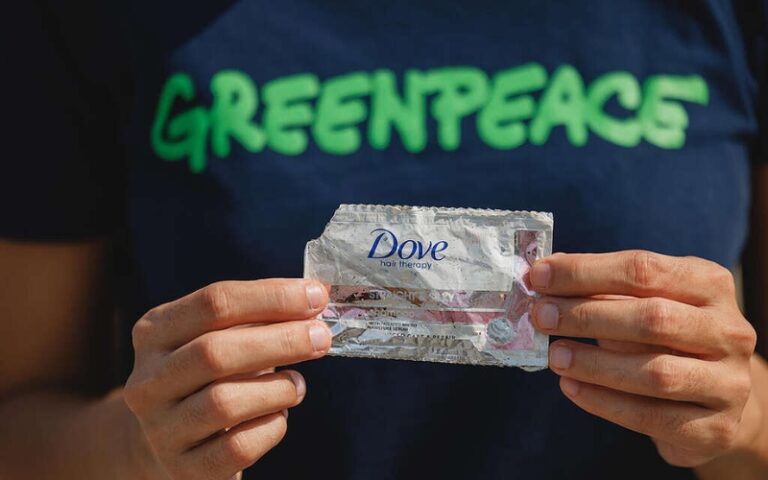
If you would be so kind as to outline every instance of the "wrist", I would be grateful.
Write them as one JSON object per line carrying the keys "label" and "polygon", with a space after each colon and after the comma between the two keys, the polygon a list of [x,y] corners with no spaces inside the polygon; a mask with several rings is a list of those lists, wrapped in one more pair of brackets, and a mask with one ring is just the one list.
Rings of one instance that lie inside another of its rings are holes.
{"label": "wrist", "polygon": [[768,367],[764,361],[758,357],[754,355],[751,369],[753,389],[743,411],[738,434],[734,446],[730,451],[695,469],[698,477],[703,480],[730,478],[763,479],[768,471],[768,404]]}
{"label": "wrist", "polygon": [[741,427],[737,439],[736,450],[754,457],[764,464],[768,463],[768,364],[757,355],[752,355],[751,364],[752,390],[742,415]]}
{"label": "wrist", "polygon": [[724,478],[763,479],[768,465],[766,461],[766,435],[763,423],[766,419],[765,414],[759,404],[756,405],[751,395],[743,414],[741,428],[735,445],[731,450],[705,464],[695,468],[695,473],[700,480],[719,480]]}
{"label": "wrist", "polygon": [[764,457],[767,453],[766,448],[768,445],[766,435],[767,430],[765,424],[767,419],[764,406],[753,389],[743,411],[739,432],[734,446],[733,451],[741,454],[754,455],[758,457]]}
{"label": "wrist", "polygon": [[764,413],[751,394],[743,413],[740,430],[733,448],[705,464],[694,468],[699,480],[717,480],[734,476],[746,479],[763,479],[763,460],[765,453],[762,453],[760,446],[764,441],[765,429],[762,425],[765,420]]}
{"label": "wrist", "polygon": [[120,476],[116,477],[127,480],[162,480],[167,479],[149,444],[137,419],[124,402],[121,391],[116,391],[109,397],[119,404],[120,423],[123,433],[120,437],[122,453],[123,465],[119,472]]}

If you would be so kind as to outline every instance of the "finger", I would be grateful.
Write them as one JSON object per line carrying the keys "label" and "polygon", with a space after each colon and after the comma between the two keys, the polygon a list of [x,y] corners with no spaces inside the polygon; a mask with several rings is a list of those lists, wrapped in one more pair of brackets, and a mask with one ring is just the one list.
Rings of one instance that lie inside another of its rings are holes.
{"label": "finger", "polygon": [[533,289],[541,293],[557,296],[627,295],[641,297],[663,297],[698,306],[707,305],[725,298],[731,300],[736,297],[733,277],[729,271],[713,262],[693,257],[673,257],[645,251],[624,251],[604,254],[564,254],[547,257],[536,262],[529,272],[529,280]]}
{"label": "finger", "polygon": [[248,372],[241,374],[231,376],[226,379],[231,381],[252,379],[266,374],[274,373],[275,371],[274,367],[268,368],[253,372]]}
{"label": "finger", "polygon": [[565,340],[553,343],[550,352],[550,367],[557,374],[581,381],[629,393],[665,399],[691,402],[712,408],[724,408],[730,406],[731,399],[740,398],[740,383],[729,377],[729,372],[723,364],[667,354],[629,353],[614,352],[590,345]]}
{"label": "finger", "polygon": [[583,383],[567,377],[560,377],[560,387],[564,394],[574,403],[587,412],[634,431],[690,449],[695,449],[705,455],[719,453],[732,446],[737,431],[737,423],[725,415],[716,413],[709,409],[688,403],[642,396],[618,391],[605,387]]}
{"label": "finger", "polygon": [[552,335],[585,338],[592,338],[657,345],[689,353],[722,357],[732,350],[730,326],[727,322],[716,322],[708,310],[661,298],[617,300],[602,300],[558,297],[546,297],[538,300],[532,311],[533,325],[543,332]]}
{"label": "finger", "polygon": [[306,382],[301,374],[291,369],[242,381],[227,380],[213,383],[202,390],[188,397],[171,410],[164,420],[164,424],[175,430],[175,434],[169,434],[165,438],[172,438],[179,444],[179,450],[186,450],[218,432],[235,426],[250,420],[296,406],[303,400],[306,393]]}
{"label": "finger", "polygon": [[[666,347],[641,343],[604,339],[606,338],[598,338],[597,342],[600,347],[616,352],[633,353],[674,353],[674,350]],[[600,300],[632,300],[638,297],[615,295],[595,295],[590,298]]]}
{"label": "finger", "polygon": [[183,454],[178,461],[183,465],[186,474],[183,478],[195,480],[222,479],[228,478],[249,467],[281,441],[287,430],[287,420],[283,413],[274,413],[242,424],[218,436]]}
{"label": "finger", "polygon": [[253,281],[227,281],[215,283],[173,302],[152,309],[139,321],[134,329],[134,341],[139,332],[137,349],[148,345],[170,349],[176,348],[207,332],[225,329],[233,326],[253,323],[308,319],[316,316],[321,312],[328,300],[328,293],[322,284],[314,280],[294,279],[266,279]]}
{"label": "finger", "polygon": [[664,347],[639,343],[610,340],[602,339],[598,339],[597,342],[599,346],[607,350],[616,352],[631,353],[674,353],[674,350]]}
{"label": "finger", "polygon": [[[683,448],[678,445],[652,438],[652,440],[656,447],[659,454],[668,464],[679,467],[688,468],[695,467],[707,462],[712,458],[711,454],[703,454],[695,449]],[[729,478],[726,476],[716,477],[715,478]]]}
{"label": "finger", "polygon": [[331,345],[331,331],[324,322],[316,320],[306,320],[255,326],[248,328],[213,332],[201,336],[171,353],[155,379],[159,394],[168,399],[182,398],[198,390],[203,386],[218,380],[271,367],[278,367],[318,358],[326,354]]}

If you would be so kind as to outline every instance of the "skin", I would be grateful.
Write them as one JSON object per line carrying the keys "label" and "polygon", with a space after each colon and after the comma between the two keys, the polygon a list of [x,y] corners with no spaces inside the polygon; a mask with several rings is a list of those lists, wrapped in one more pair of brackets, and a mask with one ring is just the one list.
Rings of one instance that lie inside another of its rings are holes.
{"label": "skin", "polygon": [[[714,263],[694,257],[671,257],[643,251],[629,251],[595,255],[557,254],[537,262],[528,274],[532,288],[543,295],[532,308],[533,325],[546,334],[598,340],[597,347],[572,340],[558,340],[550,346],[550,369],[560,376],[561,392],[583,410],[650,437],[662,458],[674,466],[693,467],[701,479],[762,479],[768,474],[768,364],[754,351],[757,339],[754,329],[743,316],[738,306],[734,279],[730,271]],[[753,238],[768,239],[768,165],[754,171]],[[759,267],[759,278],[750,279],[760,285],[768,285],[768,251],[759,247],[753,260]],[[758,310],[758,323],[764,331],[767,321],[764,302]]]}
{"label": "skin", "polygon": [[[83,333],[99,325],[98,309],[86,308],[90,292],[95,291],[106,275],[95,266],[104,264],[103,242],[56,247],[0,241],[0,281],[10,289],[0,289],[0,304],[8,307],[4,314],[17,321],[3,323],[6,332],[0,336],[2,395],[0,399],[0,478],[114,479],[237,479],[240,473],[281,441],[286,432],[288,409],[301,403],[306,393],[306,381],[294,370],[275,372],[274,368],[324,356],[330,346],[331,333],[324,323],[314,319],[327,304],[327,291],[318,281],[274,279],[245,282],[218,282],[173,302],[152,309],[136,322],[132,335],[137,362],[125,386],[100,398],[77,386],[92,378],[87,366],[100,363],[89,357]],[[39,301],[39,292],[46,292],[47,303]],[[47,462],[36,460],[43,451]]]}
{"label": "skin", "polygon": [[550,368],[561,377],[560,386],[564,394],[579,407],[595,415],[651,437],[662,457],[670,464],[685,467],[699,466],[733,449],[753,442],[759,430],[742,419],[752,386],[751,361],[756,341],[755,331],[738,310],[734,280],[729,271],[711,262],[696,258],[671,257],[643,251],[629,251],[608,254],[556,255],[538,262],[531,268],[530,279],[533,288],[544,295],[533,307],[533,321],[537,328],[551,335],[598,339],[599,346],[593,346],[570,340],[560,340],[553,343],[550,352]]}
{"label": "skin", "polygon": [[222,282],[211,285],[186,297],[151,310],[137,322],[133,330],[133,341],[137,360],[124,392],[127,405],[136,416],[157,460],[171,478],[198,479],[229,478],[251,465],[283,438],[287,428],[287,409],[300,403],[306,394],[306,383],[301,374],[293,370],[273,371],[277,367],[319,358],[326,354],[331,342],[331,332],[323,322],[311,319],[321,312],[328,300],[326,289],[317,281],[269,279],[249,282]]}
{"label": "skin", "polygon": [[[218,283],[146,313],[133,329],[137,361],[127,386],[105,393],[99,365],[108,365],[109,351],[93,347],[104,343],[101,329],[109,312],[107,242],[98,240],[73,244],[53,244],[0,241],[0,303],[3,317],[0,347],[0,478],[81,479],[230,479],[277,444],[286,432],[286,409],[299,403],[306,394],[306,384],[289,373],[274,373],[272,367],[321,356],[328,348],[314,349],[309,333],[313,316],[323,308],[325,297],[319,304],[309,301],[305,279]],[[701,479],[765,479],[768,468],[768,367],[752,350],[756,338],[736,306],[732,276],[722,268],[701,259],[665,257],[647,252],[623,252],[599,255],[557,255],[536,264],[532,271],[534,287],[545,295],[533,307],[532,318],[539,329],[543,305],[556,305],[558,326],[543,328],[547,332],[600,339],[597,347],[583,346],[567,339],[553,345],[552,356],[564,346],[572,350],[568,368],[553,366],[565,395],[582,409],[649,436],[657,445],[660,455],[671,464],[694,466]],[[768,239],[768,166],[755,171],[754,231]],[[549,283],[538,282],[542,265],[550,267]],[[754,262],[767,266],[768,253],[762,248]],[[768,268],[759,268],[761,285],[767,285]],[[245,341],[263,348],[239,348]],[[762,316],[752,321],[768,323]]]}

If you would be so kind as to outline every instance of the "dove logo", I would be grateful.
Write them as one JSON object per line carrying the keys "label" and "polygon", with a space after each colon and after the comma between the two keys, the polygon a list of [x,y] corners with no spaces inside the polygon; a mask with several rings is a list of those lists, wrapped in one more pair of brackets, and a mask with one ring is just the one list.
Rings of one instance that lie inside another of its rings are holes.
{"label": "dove logo", "polygon": [[395,233],[385,228],[376,228],[371,233],[375,236],[367,258],[378,259],[383,259],[395,256],[402,260],[430,260],[439,261],[445,258],[444,252],[449,246],[448,242],[443,240],[435,242],[430,240],[425,244],[423,240],[406,239],[401,242],[397,237]]}

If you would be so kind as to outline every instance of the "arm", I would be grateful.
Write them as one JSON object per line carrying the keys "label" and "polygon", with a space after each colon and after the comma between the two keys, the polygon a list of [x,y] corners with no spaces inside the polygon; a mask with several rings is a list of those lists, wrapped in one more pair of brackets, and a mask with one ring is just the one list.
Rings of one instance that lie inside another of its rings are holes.
{"label": "arm", "polygon": [[752,479],[759,480],[765,478],[768,471],[768,364],[756,353],[752,360],[752,392],[745,408],[742,420],[742,433],[735,447],[731,452],[697,468],[696,473],[701,480],[742,479]]}
{"label": "arm", "polygon": [[135,367],[124,388],[105,394],[89,396],[94,366],[105,364],[106,355],[94,355],[111,336],[101,334],[107,310],[100,299],[105,297],[105,246],[100,242],[63,246],[0,243],[0,284],[9,286],[0,292],[0,323],[3,329],[0,339],[0,478],[113,479],[232,479],[280,442],[287,429],[287,409],[300,404],[306,393],[306,383],[299,372],[273,368],[319,358],[328,351],[332,333],[324,323],[313,319],[325,308],[328,293],[319,282],[300,279],[270,279],[245,282],[220,282],[148,311],[133,327]]}
{"label": "arm", "polygon": [[104,338],[109,338],[109,315],[105,242],[99,241],[62,245],[34,244],[0,241],[0,332],[0,478],[142,478],[135,467],[149,464],[140,457],[148,456],[138,424],[123,402],[120,391],[97,394],[90,393],[104,388],[102,380],[110,353],[107,348],[93,348],[105,344]]}
{"label": "arm", "polygon": [[734,279],[729,271],[713,262],[693,257],[671,257],[641,250],[600,254],[559,254],[537,261],[528,274],[533,288],[543,294],[532,311],[533,325],[551,335],[598,339],[598,346],[560,339],[550,346],[550,368],[561,377],[560,386],[567,398],[584,410],[652,438],[661,457],[672,465],[695,468],[701,479],[764,479],[768,472],[768,366],[755,352],[756,334],[737,306]]}

